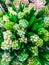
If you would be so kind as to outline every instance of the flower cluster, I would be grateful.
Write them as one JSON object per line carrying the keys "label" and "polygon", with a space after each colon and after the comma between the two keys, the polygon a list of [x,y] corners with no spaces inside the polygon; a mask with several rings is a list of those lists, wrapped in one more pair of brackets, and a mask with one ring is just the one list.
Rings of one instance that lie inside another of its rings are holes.
{"label": "flower cluster", "polygon": [[[1,10],[0,17],[0,56],[1,60],[0,58],[1,65],[49,65],[49,16],[45,15],[45,14],[48,10],[46,11],[45,7],[41,10],[41,9],[44,5],[46,3],[43,4],[42,0],[38,1],[40,0],[36,0],[36,4],[35,1],[35,0],[32,1],[39,7],[37,7],[34,4],[30,3],[30,5],[26,4],[24,6],[24,3],[22,4],[21,0],[14,0],[13,3],[14,4],[8,4],[8,12],[3,11],[5,12],[3,12],[1,8],[0,12]],[[16,4],[16,2],[20,4],[18,9],[16,9],[14,5]],[[37,12],[35,9],[39,10],[38,9],[41,11],[39,11]],[[26,2],[28,0],[24,1]],[[33,8],[34,6],[36,7],[34,8]],[[11,1],[13,0],[9,0]],[[37,4],[38,2],[38,5]]]}
{"label": "flower cluster", "polygon": [[[19,9],[19,4],[22,3],[25,5],[28,4],[29,4],[31,8],[33,6],[37,11],[41,10],[44,6],[46,2],[45,0],[13,0],[15,1],[12,0],[12,2],[10,0],[6,0],[5,4],[6,2],[6,4],[11,3],[13,2],[14,6],[15,4],[16,9]],[[22,6],[23,6],[23,5],[22,5]]]}
{"label": "flower cluster", "polygon": [[7,49],[7,51],[10,47],[11,49],[12,40],[9,38],[13,35],[12,34],[8,29],[6,32],[3,32],[4,41],[2,42],[1,47],[4,51],[5,50]]}
{"label": "flower cluster", "polygon": [[42,46],[43,44],[43,40],[39,38],[39,35],[38,37],[35,33],[34,35],[30,37],[30,40],[37,46]]}
{"label": "flower cluster", "polygon": [[2,65],[4,64],[9,65],[9,63],[11,60],[11,58],[9,53],[5,53],[2,55],[1,64]]}

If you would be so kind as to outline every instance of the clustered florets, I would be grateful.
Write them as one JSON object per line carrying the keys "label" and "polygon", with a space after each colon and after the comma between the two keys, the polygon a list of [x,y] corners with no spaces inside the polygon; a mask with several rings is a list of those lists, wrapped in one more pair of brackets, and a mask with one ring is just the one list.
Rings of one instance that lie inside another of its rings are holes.
{"label": "clustered florets", "polygon": [[9,63],[11,60],[10,54],[8,53],[4,53],[2,56],[1,65],[5,64],[8,65],[9,65]]}
{"label": "clustered florets", "polygon": [[[26,5],[25,6],[23,2],[23,5],[21,1],[21,4],[19,0],[18,2],[17,0],[17,3],[19,2],[20,6],[19,4],[19,9],[16,9],[15,6],[13,6],[16,4],[15,0],[13,3],[15,4],[13,5],[8,5],[7,9],[8,7],[8,12],[7,12],[0,10],[1,11],[0,16],[0,48],[1,52],[0,53],[1,61],[1,65],[49,65],[49,16],[47,16],[45,15],[48,10],[46,12],[45,7],[41,10],[40,8],[39,8],[41,4],[42,6],[40,7],[43,7],[45,3],[43,4],[44,3],[40,0],[40,2],[42,3],[39,4],[39,1],[37,7],[34,5],[32,4],[34,3],[30,3],[28,6],[28,4]],[[35,7],[38,11],[38,8],[42,11],[39,11],[38,12],[32,7],[35,6]],[[38,0],[36,2],[35,4],[35,2],[35,0],[34,1],[35,5],[36,4]]]}

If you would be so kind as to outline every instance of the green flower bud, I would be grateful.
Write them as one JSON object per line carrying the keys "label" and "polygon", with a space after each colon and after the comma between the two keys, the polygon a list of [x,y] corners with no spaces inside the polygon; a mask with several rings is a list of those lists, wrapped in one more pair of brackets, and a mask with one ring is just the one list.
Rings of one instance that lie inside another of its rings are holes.
{"label": "green flower bud", "polygon": [[25,29],[27,27],[29,23],[28,22],[28,21],[24,19],[20,19],[22,20],[19,20],[19,24],[23,26]]}
{"label": "green flower bud", "polygon": [[43,44],[43,40],[39,38],[37,42],[36,41],[35,45],[41,47]]}
{"label": "green flower bud", "polygon": [[47,28],[49,27],[49,17],[46,17],[44,21],[44,27]]}
{"label": "green flower bud", "polygon": [[43,39],[45,42],[49,41],[49,32],[47,31],[44,35]]}
{"label": "green flower bud", "polygon": [[42,39],[46,42],[49,41],[49,33],[46,29],[42,28],[39,28],[38,30],[38,34],[41,35]]}
{"label": "green flower bud", "polygon": [[49,16],[49,7],[48,9],[49,6],[44,6],[43,11],[44,9],[44,14],[48,16]]}
{"label": "green flower bud", "polygon": [[10,22],[6,22],[4,25],[4,28],[7,30],[12,30],[13,28],[14,23],[9,21]]}
{"label": "green flower bud", "polygon": [[26,65],[42,65],[39,58],[37,57],[31,57],[33,58],[29,58],[27,62],[28,64]]}
{"label": "green flower bud", "polygon": [[38,34],[41,35],[45,34],[47,31],[47,30],[43,28],[39,28],[38,30]]}
{"label": "green flower bud", "polygon": [[20,49],[20,45],[21,45],[16,39],[14,42],[13,40],[12,47],[13,51],[15,49],[16,50]]}

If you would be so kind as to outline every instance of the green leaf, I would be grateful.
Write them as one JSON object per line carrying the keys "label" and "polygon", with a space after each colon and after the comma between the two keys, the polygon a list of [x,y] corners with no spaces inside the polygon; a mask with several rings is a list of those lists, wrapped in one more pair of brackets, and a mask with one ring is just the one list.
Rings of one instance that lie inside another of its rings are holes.
{"label": "green leaf", "polygon": [[42,55],[45,60],[49,62],[49,54],[45,53],[47,54]]}
{"label": "green leaf", "polygon": [[5,3],[6,0],[0,0],[1,3]]}
{"label": "green leaf", "polygon": [[36,17],[39,18],[43,16],[44,14],[44,10],[42,10],[38,12]]}
{"label": "green leaf", "polygon": [[20,11],[23,11],[24,6],[23,5],[21,2],[20,3],[19,7]]}
{"label": "green leaf", "polygon": [[38,25],[40,24],[36,23],[35,23],[32,28],[33,31],[36,31],[38,29]]}
{"label": "green leaf", "polygon": [[11,21],[16,23],[18,20],[18,19],[17,15],[12,15],[10,12],[9,14],[9,18]]}
{"label": "green leaf", "polygon": [[34,16],[32,16],[29,22],[29,24],[28,28],[31,28],[33,24],[33,22],[34,22],[36,17]]}

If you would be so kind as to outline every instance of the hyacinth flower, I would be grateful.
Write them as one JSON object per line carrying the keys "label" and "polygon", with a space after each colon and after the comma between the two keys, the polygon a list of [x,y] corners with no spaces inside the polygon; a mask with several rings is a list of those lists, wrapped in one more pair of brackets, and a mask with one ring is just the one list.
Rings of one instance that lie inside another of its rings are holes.
{"label": "hyacinth flower", "polygon": [[12,34],[8,29],[6,32],[3,32],[4,37],[3,35],[4,40],[1,45],[1,48],[5,50],[6,49],[7,51],[10,47],[11,49],[12,40],[9,38],[13,35]]}
{"label": "hyacinth flower", "polygon": [[49,27],[49,17],[46,17],[44,21],[44,27],[47,28]]}
{"label": "hyacinth flower", "polygon": [[9,21],[9,17],[7,15],[3,15],[3,20],[4,22],[8,22]]}
{"label": "hyacinth flower", "polygon": [[42,28],[38,30],[38,34],[41,35],[43,35],[42,39],[43,38],[45,42],[49,41],[49,33],[46,29]]}
{"label": "hyacinth flower", "polygon": [[33,7],[29,8],[30,7],[27,8],[26,6],[23,10],[23,12],[19,12],[18,15],[19,20],[20,19],[24,18],[28,20],[29,20],[30,16],[32,16],[34,15],[30,13],[34,13],[35,11]]}
{"label": "hyacinth flower", "polygon": [[2,55],[1,64],[2,65],[9,65],[9,64],[11,60],[11,58],[9,53],[5,53]]}
{"label": "hyacinth flower", "polygon": [[17,30],[17,34],[21,37],[21,35],[24,39],[23,35],[24,37],[26,30],[24,29],[26,29],[28,25],[28,21],[24,19],[21,19],[19,22],[19,24],[15,24],[13,27],[13,29]]}
{"label": "hyacinth flower", "polygon": [[[11,0],[13,1],[9,0],[6,0],[5,4],[6,2],[6,4],[14,2],[12,3],[15,5],[16,9],[19,9],[19,4],[22,3],[25,5],[28,4],[29,4],[32,8],[32,6],[38,11],[41,10],[44,6],[46,2],[45,0]],[[30,2],[32,3],[29,3]],[[30,4],[31,4],[31,5],[30,5]],[[23,5],[22,5],[22,6],[23,6]]]}
{"label": "hyacinth flower", "polygon": [[21,45],[19,41],[18,43],[18,40],[14,40],[12,43],[12,50],[19,50]]}
{"label": "hyacinth flower", "polygon": [[8,30],[10,30],[11,28],[11,31],[14,24],[13,22],[7,22],[4,24],[4,28]]}
{"label": "hyacinth flower", "polygon": [[30,0],[33,4],[34,8],[38,11],[42,9],[44,6],[46,2],[45,0]]}
{"label": "hyacinth flower", "polygon": [[[48,31],[45,29],[40,27],[39,30],[37,26],[37,28],[37,32],[40,37],[44,39],[42,40],[46,41],[44,42],[49,41],[49,31]],[[35,29],[36,29],[36,28],[35,27]],[[42,36],[41,37],[41,35],[42,35]]]}
{"label": "hyacinth flower", "polygon": [[49,4],[45,6],[43,7],[45,8],[43,8],[45,12],[45,15],[48,16],[49,16]]}
{"label": "hyacinth flower", "polygon": [[41,62],[41,60],[37,57],[32,57],[34,58],[29,58],[27,62],[27,65],[42,65]]}
{"label": "hyacinth flower", "polygon": [[21,1],[22,0],[14,0],[13,3],[18,11],[19,8],[19,5]]}
{"label": "hyacinth flower", "polygon": [[39,36],[35,34],[32,36],[30,36],[30,39],[32,42],[33,43],[37,46],[39,46],[39,47],[43,45],[43,40],[38,37]]}
{"label": "hyacinth flower", "polygon": [[10,3],[10,0],[6,0],[5,3],[8,4]]}
{"label": "hyacinth flower", "polygon": [[[8,5],[7,8],[8,8],[8,12],[3,13],[4,14],[0,16],[0,22],[2,25],[0,27],[0,53],[1,57],[0,55],[1,59],[0,59],[1,61],[1,65],[49,65],[49,17],[45,15],[45,9],[40,10],[42,11],[37,12],[34,8],[35,7],[30,4],[32,7],[31,7],[28,5],[23,5],[21,1],[21,4],[19,6],[19,10],[17,10],[13,9],[13,7]],[[2,12],[2,10],[0,11]],[[13,2],[14,4],[14,1]]]}
{"label": "hyacinth flower", "polygon": [[[29,2],[28,0],[16,0],[18,1],[14,0],[13,3],[15,5],[16,9],[19,9],[19,4],[22,3],[25,5],[30,3]],[[20,4],[20,6],[21,6],[21,5]],[[23,5],[22,4],[22,6],[23,6]]]}

